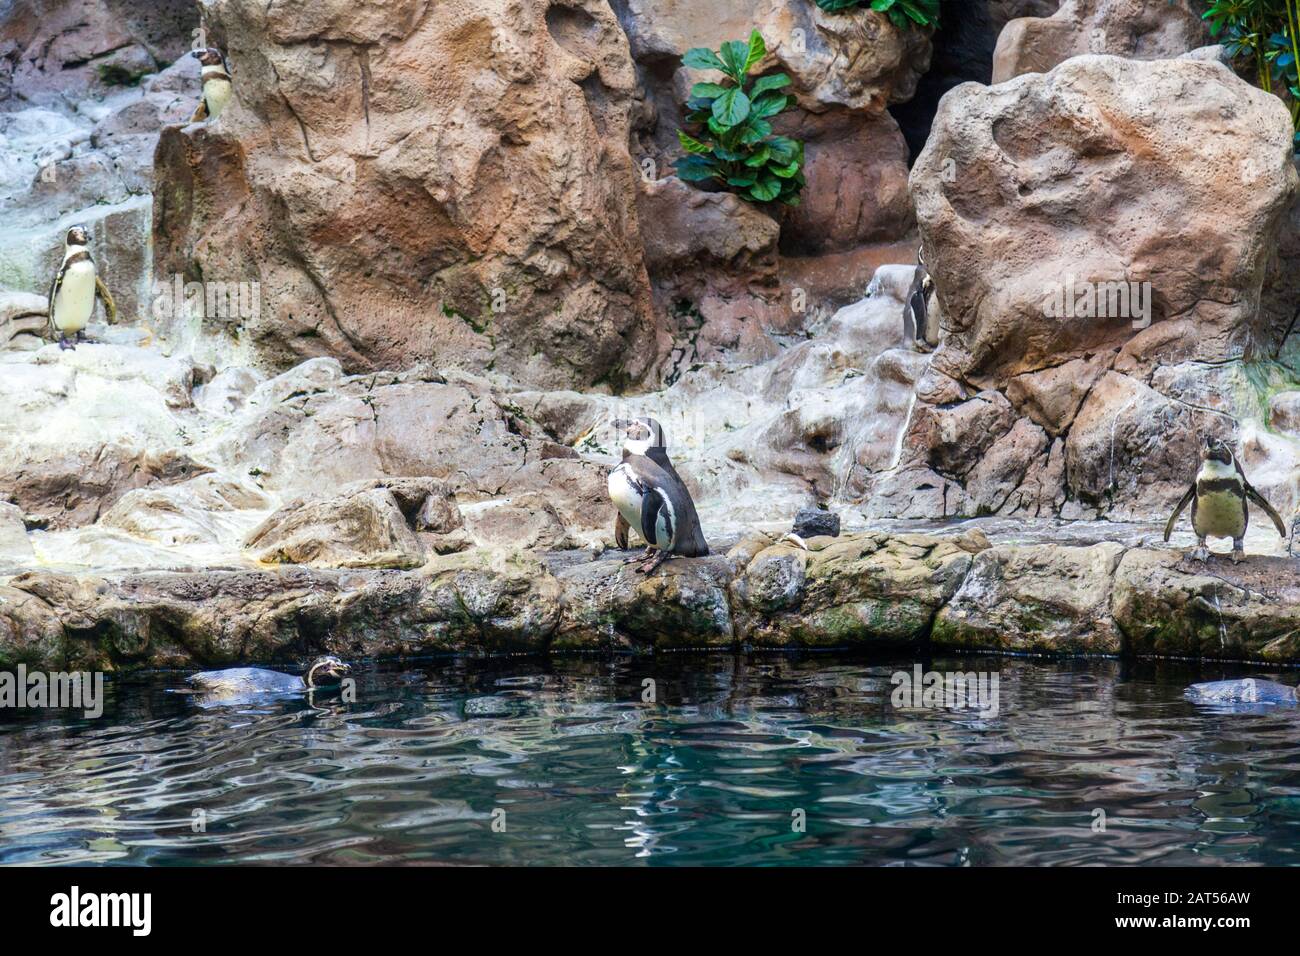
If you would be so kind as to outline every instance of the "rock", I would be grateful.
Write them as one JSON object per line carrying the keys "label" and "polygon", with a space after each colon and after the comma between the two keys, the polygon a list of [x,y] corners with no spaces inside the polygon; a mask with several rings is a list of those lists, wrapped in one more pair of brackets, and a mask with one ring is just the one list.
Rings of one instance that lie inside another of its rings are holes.
{"label": "rock", "polygon": [[909,150],[896,121],[886,112],[866,115],[841,111],[813,114],[800,111],[777,118],[777,130],[805,142],[805,187],[799,205],[782,209],[781,248],[785,254],[807,256],[851,249],[867,243],[897,240],[913,232],[915,223],[907,186]]}
{"label": "rock", "polygon": [[819,552],[806,552],[792,544],[779,544],[759,552],[731,586],[738,632],[757,645],[809,645],[904,644],[918,641],[926,635],[935,612],[956,592],[968,570],[977,545],[967,539],[945,539],[909,534],[893,536],[870,533],[845,536]]}
{"label": "rock", "polygon": [[1217,556],[1205,565],[1189,560],[1177,551],[1136,549],[1128,552],[1118,566],[1114,586],[1113,612],[1129,653],[1217,658],[1294,661],[1300,653],[1300,576],[1291,558],[1254,556],[1238,566]]}
{"label": "rock", "polygon": [[463,512],[466,532],[475,545],[482,547],[559,550],[573,547],[574,543],[557,511],[544,496],[536,493],[526,493],[506,499],[490,501],[466,507]]}
{"label": "rock", "polygon": [[179,413],[189,404],[188,383],[192,381],[193,366],[146,350],[106,345],[86,345],[65,353],[51,345],[18,361],[4,363],[0,381],[0,402],[8,411],[0,422],[0,496],[17,503],[26,513],[42,518],[52,528],[66,528],[91,523],[128,491],[136,488],[182,481],[211,470],[188,453]]}
{"label": "rock", "polygon": [[146,4],[106,0],[54,0],[50,2],[20,0],[8,5],[0,22],[0,48],[7,51],[0,70],[0,102],[6,106],[20,93],[25,102],[60,105],[64,97],[75,99],[92,92],[102,94],[156,69],[159,62],[177,60],[188,48],[191,28],[198,24],[193,5],[182,0],[160,0]]}
{"label": "rock", "polygon": [[0,352],[7,350],[22,351],[33,351],[43,346],[49,325],[47,310],[47,297],[25,292],[0,292]]}
{"label": "rock", "polygon": [[239,550],[245,537],[272,509],[274,503],[267,495],[247,481],[237,481],[213,475],[203,475],[168,487],[139,489],[128,492],[100,517],[99,524],[165,547],[192,545],[217,545],[231,552]]}
{"label": "rock", "polygon": [[994,60],[993,83],[1000,83],[1025,73],[1045,73],[1069,58],[1085,54],[1109,54],[1142,60],[1154,60],[1177,57],[1201,47],[1209,41],[1208,28],[1190,0],[1172,0],[1166,3],[1150,3],[1145,0],[1063,0],[1059,9],[1049,17],[1027,17],[1010,21],[1000,35]]}
{"label": "rock", "polygon": [[254,559],[262,563],[303,565],[328,568],[411,568],[423,565],[426,555],[392,491],[385,487],[365,483],[345,489],[339,496],[315,500],[298,499],[279,509],[248,535],[244,546]]}
{"label": "rock", "polygon": [[21,565],[32,559],[33,553],[28,537],[23,512],[18,507],[0,500],[0,568],[15,563]]}
{"label": "rock", "polygon": [[196,389],[193,394],[194,406],[214,417],[228,417],[241,410],[264,377],[251,368],[235,366],[221,370],[210,381]]}
{"label": "rock", "polygon": [[19,664],[50,669],[61,667],[65,660],[65,631],[58,615],[49,605],[28,593],[0,584],[0,668],[13,669]]}
{"label": "rock", "polygon": [[1300,436],[1300,391],[1285,391],[1273,395],[1269,400],[1269,422],[1275,428],[1281,431]]}
{"label": "rock", "polygon": [[803,539],[819,536],[838,537],[841,525],[839,515],[834,513],[817,509],[801,509],[796,515],[793,528],[793,533]]}
{"label": "rock", "polygon": [[[912,172],[911,184],[931,274],[936,284],[946,336],[931,360],[932,382],[948,381],[957,388],[918,398],[896,468],[867,481],[865,493],[910,515],[976,514],[1012,508],[1059,509],[1068,501],[1116,518],[1161,518],[1186,487],[1190,444],[1258,415],[1258,388],[1241,367],[1257,340],[1268,340],[1270,319],[1256,310],[1273,241],[1297,183],[1291,157],[1291,126],[1279,104],[1214,62],[1189,59],[1146,61],[1079,55],[1046,74],[1028,74],[996,87],[961,86],[944,99],[930,140]],[[1242,176],[1204,177],[1195,172],[1202,162],[1242,170]],[[1077,308],[1075,318],[1053,317],[1066,294]],[[972,470],[999,441],[998,451],[972,480]],[[1125,310],[1120,288],[1140,290]],[[1089,293],[1105,305],[1088,319]],[[1186,148],[1189,137],[1207,151],[1194,157]],[[1173,103],[1173,109],[1150,110],[1151,102]],[[1151,323],[1140,305],[1144,287]]]}
{"label": "rock", "polygon": [[551,646],[558,649],[619,647],[716,647],[732,645],[736,636],[726,590],[731,575],[729,563],[721,555],[697,559],[670,559],[652,576],[643,575],[617,561],[602,561],[561,569],[557,574],[564,593],[564,613]]}
{"label": "rock", "polygon": [[1111,582],[1125,548],[1119,544],[1111,542],[1087,547],[1068,547],[1048,544],[1019,546],[998,545],[978,553],[958,592],[936,617],[932,638],[937,645],[1067,653],[1120,653],[1121,637],[1110,615]]}
{"label": "rock", "polygon": [[259,364],[283,368],[310,356],[333,355],[352,372],[406,366],[419,359],[508,373],[524,384],[559,389],[603,380],[620,389],[645,377],[660,359],[661,331],[654,318],[636,211],[635,171],[627,148],[636,79],[626,38],[604,0],[572,0],[563,6],[538,3],[427,4],[424,0],[393,0],[378,15],[357,17],[354,4],[333,0],[304,7],[239,0],[217,0],[204,6],[210,32],[223,37],[238,82],[234,101],[217,124],[164,129],[158,146],[154,240],[161,274],[231,276],[260,283],[262,310],[227,330],[252,342]]}

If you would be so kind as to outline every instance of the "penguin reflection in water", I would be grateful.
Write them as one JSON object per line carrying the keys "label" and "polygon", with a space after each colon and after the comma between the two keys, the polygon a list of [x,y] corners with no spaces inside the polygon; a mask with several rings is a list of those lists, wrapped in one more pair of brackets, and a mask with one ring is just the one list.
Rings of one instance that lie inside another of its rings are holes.
{"label": "penguin reflection in water", "polygon": [[1282,518],[1263,496],[1248,482],[1240,465],[1226,443],[1216,438],[1206,438],[1201,454],[1201,465],[1192,485],[1180,501],[1168,520],[1163,539],[1168,541],[1178,517],[1190,502],[1193,529],[1198,539],[1198,546],[1192,553],[1193,558],[1203,562],[1210,556],[1205,541],[1210,536],[1231,538],[1233,542],[1232,560],[1240,563],[1245,557],[1243,541],[1249,522],[1249,504],[1253,502],[1269,516],[1281,536],[1285,539],[1288,535]]}
{"label": "penguin reflection in water", "polygon": [[52,330],[58,337],[60,349],[75,349],[75,344],[66,337],[71,334],[77,343],[85,341],[84,332],[93,313],[96,297],[103,298],[107,320],[110,324],[116,321],[117,310],[110,292],[97,273],[95,264],[88,249],[88,234],[83,226],[73,226],[67,231],[63,259],[50,288],[47,307]]}
{"label": "penguin reflection in water", "polygon": [[608,493],[617,510],[615,537],[618,548],[629,549],[629,530],[634,527],[648,544],[644,553],[625,559],[625,563],[640,561],[637,571],[649,574],[671,555],[698,557],[709,553],[692,498],[667,455],[661,426],[654,419],[643,418],[634,420],[616,420],[613,427],[626,435],[622,463],[611,471],[608,480]]}

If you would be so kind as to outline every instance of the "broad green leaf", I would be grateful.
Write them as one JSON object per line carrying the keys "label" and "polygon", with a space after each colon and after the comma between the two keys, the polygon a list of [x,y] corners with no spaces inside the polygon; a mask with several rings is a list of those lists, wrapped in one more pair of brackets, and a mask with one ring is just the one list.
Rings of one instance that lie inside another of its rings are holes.
{"label": "broad green leaf", "polygon": [[790,99],[783,94],[767,92],[751,101],[751,116],[762,119],[776,115],[786,108]]}
{"label": "broad green leaf", "polygon": [[723,43],[719,51],[727,73],[738,82],[742,82],[745,76],[749,45],[744,41],[730,41]]}
{"label": "broad green leaf", "polygon": [[766,55],[767,51],[764,39],[759,31],[755,28],[749,37],[747,54],[742,72],[746,73]]}
{"label": "broad green leaf", "polygon": [[757,180],[757,173],[751,172],[741,175],[729,176],[726,181],[728,185],[746,189],[754,185]]}
{"label": "broad green leaf", "polygon": [[707,48],[692,48],[685,53],[682,59],[683,66],[695,69],[703,69],[726,70],[726,66],[713,51]]}
{"label": "broad green leaf", "polygon": [[796,161],[784,166],[773,165],[769,167],[770,172],[783,179],[788,179],[793,177],[799,172],[800,164]]}
{"label": "broad green leaf", "polygon": [[746,165],[752,167],[761,167],[767,163],[771,154],[770,148],[765,143],[750,157],[744,161]]}
{"label": "broad green leaf", "polygon": [[779,164],[783,165],[794,161],[798,154],[798,142],[788,137],[778,136],[771,139],[768,144],[771,148],[773,159]]}
{"label": "broad green leaf", "polygon": [[714,101],[712,109],[713,117],[722,125],[729,128],[736,126],[743,122],[748,118],[750,110],[750,100],[740,88],[732,88]]}
{"label": "broad green leaf", "polygon": [[754,84],[750,92],[751,97],[755,98],[766,91],[782,89],[790,85],[792,81],[788,75],[783,73],[759,78]]}
{"label": "broad green leaf", "polygon": [[759,202],[769,202],[780,194],[780,182],[772,177],[764,177],[749,188],[749,195]]}
{"label": "broad green leaf", "polygon": [[691,96],[692,100],[706,100],[710,102],[720,96],[726,93],[729,88],[719,84],[713,83],[701,82],[694,85],[691,90]]}
{"label": "broad green leaf", "polygon": [[711,152],[711,147],[706,143],[700,141],[691,136],[683,130],[678,130],[678,136],[679,142],[684,149],[689,153],[702,155],[706,155]]}
{"label": "broad green leaf", "polygon": [[702,156],[691,155],[678,160],[675,164],[675,167],[678,177],[685,181],[696,182],[710,179],[716,177],[719,173],[717,166],[712,160]]}
{"label": "broad green leaf", "polygon": [[747,145],[754,145],[762,141],[771,134],[772,130],[771,124],[764,119],[751,117],[743,129],[740,141]]}

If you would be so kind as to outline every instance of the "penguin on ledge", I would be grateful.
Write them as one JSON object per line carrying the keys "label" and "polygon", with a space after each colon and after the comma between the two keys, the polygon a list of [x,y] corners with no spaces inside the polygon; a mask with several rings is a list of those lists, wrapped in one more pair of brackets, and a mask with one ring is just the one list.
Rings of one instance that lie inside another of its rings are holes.
{"label": "penguin on ledge", "polygon": [[85,341],[84,332],[93,313],[97,296],[103,299],[107,321],[111,324],[117,320],[117,310],[111,294],[97,272],[94,261],[88,249],[88,234],[84,226],[70,227],[65,236],[65,250],[61,264],[52,282],[48,298],[48,316],[53,333],[57,334],[60,350],[75,349],[75,344],[66,337],[72,334],[76,343]]}
{"label": "penguin on ledge", "polygon": [[224,54],[216,47],[209,47],[192,53],[201,63],[202,98],[191,119],[191,123],[216,119],[228,103],[232,93],[232,80],[229,67]]}
{"label": "penguin on ledge", "polygon": [[647,544],[645,552],[626,559],[624,563],[641,562],[636,569],[640,573],[650,574],[671,555],[698,557],[709,553],[692,498],[668,457],[662,428],[655,419],[641,418],[633,420],[616,420],[612,426],[626,436],[621,464],[612,469],[608,478],[608,493],[616,509],[615,540],[620,549],[629,550],[629,530],[635,527]]}

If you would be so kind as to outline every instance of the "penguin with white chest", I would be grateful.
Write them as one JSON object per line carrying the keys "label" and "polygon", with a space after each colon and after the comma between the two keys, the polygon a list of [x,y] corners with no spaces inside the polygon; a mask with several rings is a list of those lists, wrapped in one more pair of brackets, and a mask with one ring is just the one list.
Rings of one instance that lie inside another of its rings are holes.
{"label": "penguin with white chest", "polygon": [[1244,538],[1249,522],[1249,503],[1254,503],[1266,512],[1283,538],[1288,537],[1282,518],[1263,496],[1248,482],[1239,463],[1226,443],[1216,438],[1207,438],[1201,453],[1201,465],[1192,485],[1180,501],[1166,524],[1163,540],[1168,541],[1178,517],[1190,502],[1192,509],[1192,524],[1199,544],[1192,554],[1193,559],[1204,561],[1210,556],[1205,541],[1210,536],[1231,538],[1233,542],[1232,560],[1237,563],[1245,559]]}
{"label": "penguin with white chest", "polygon": [[642,561],[636,571],[649,574],[671,555],[698,557],[709,553],[692,498],[667,455],[661,426],[652,418],[613,422],[615,428],[626,434],[622,462],[609,472],[608,493],[617,511],[615,538],[620,549],[628,550],[630,528],[636,528],[647,543],[647,551],[624,562]]}
{"label": "penguin with white chest", "polygon": [[201,62],[202,98],[190,121],[196,122],[216,119],[228,104],[233,90],[231,74],[224,55],[219,49],[212,47],[196,50],[192,53]]}
{"label": "penguin with white chest", "polygon": [[83,226],[74,226],[66,233],[64,257],[52,283],[48,299],[48,314],[52,330],[58,337],[60,349],[75,349],[75,344],[67,339],[71,334],[76,342],[85,342],[84,332],[93,314],[96,296],[103,298],[107,319],[110,324],[116,321],[117,311],[110,292],[97,273],[94,261],[88,249],[88,234]]}

